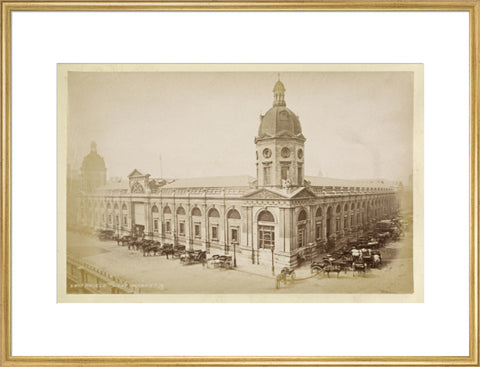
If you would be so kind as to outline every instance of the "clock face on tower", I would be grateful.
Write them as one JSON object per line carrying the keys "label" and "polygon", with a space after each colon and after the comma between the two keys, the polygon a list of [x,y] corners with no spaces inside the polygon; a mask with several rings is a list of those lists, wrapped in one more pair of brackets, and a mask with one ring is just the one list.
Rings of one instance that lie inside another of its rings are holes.
{"label": "clock face on tower", "polygon": [[271,150],[269,148],[265,148],[263,151],[263,156],[266,158],[270,158],[272,154]]}
{"label": "clock face on tower", "polygon": [[288,158],[290,156],[290,152],[289,148],[285,147],[283,148],[282,148],[281,152],[281,156],[284,158]]}
{"label": "clock face on tower", "polygon": [[303,158],[303,150],[301,149],[299,149],[297,155],[298,153],[298,158],[301,159]]}

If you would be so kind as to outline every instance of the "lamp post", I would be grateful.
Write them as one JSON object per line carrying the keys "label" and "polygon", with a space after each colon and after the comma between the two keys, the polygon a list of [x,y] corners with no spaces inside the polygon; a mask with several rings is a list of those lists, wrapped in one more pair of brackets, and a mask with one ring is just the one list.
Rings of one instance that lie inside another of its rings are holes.
{"label": "lamp post", "polygon": [[233,266],[236,267],[237,267],[236,256],[236,247],[237,243],[238,242],[234,241],[232,243],[234,250],[234,262]]}
{"label": "lamp post", "polygon": [[117,245],[119,245],[119,236],[120,238],[119,233],[119,225],[118,220],[116,224],[117,230],[117,235],[116,237]]}
{"label": "lamp post", "polygon": [[272,260],[272,275],[275,275],[274,260],[274,247],[273,244],[271,248]]}

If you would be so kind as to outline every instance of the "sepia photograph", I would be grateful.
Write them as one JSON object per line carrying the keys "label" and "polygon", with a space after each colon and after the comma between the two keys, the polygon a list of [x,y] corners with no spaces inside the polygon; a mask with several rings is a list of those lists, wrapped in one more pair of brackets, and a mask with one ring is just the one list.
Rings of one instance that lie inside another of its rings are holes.
{"label": "sepia photograph", "polygon": [[313,302],[346,300],[377,302],[423,302],[423,237],[413,229],[423,226],[422,206],[414,204],[423,200],[423,141],[416,133],[423,130],[423,65],[253,65],[127,65],[58,64],[59,122],[59,193],[58,294],[59,302],[145,301],[228,302]]}

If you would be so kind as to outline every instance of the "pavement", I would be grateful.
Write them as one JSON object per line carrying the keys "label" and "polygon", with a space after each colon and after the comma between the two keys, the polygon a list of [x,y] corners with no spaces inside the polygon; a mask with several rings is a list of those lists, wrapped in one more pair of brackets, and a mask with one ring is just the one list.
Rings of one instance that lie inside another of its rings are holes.
{"label": "pavement", "polygon": [[[94,237],[69,232],[67,242],[67,254],[86,262],[107,273],[119,277],[140,288],[142,293],[272,293],[409,293],[413,291],[413,266],[411,237],[395,243],[390,243],[382,250],[384,265],[381,269],[372,269],[363,276],[353,276],[352,272],[342,273],[338,278],[333,274],[329,279],[325,276],[312,276],[309,262],[295,269],[296,281],[276,289],[276,278],[272,273],[271,264],[260,265],[252,264],[248,258],[237,257],[237,267],[232,270],[209,268],[200,264],[182,265],[178,259],[167,259],[163,256],[142,256],[141,252],[127,249],[113,241],[101,241]],[[275,270],[275,274],[281,272],[280,268]]]}

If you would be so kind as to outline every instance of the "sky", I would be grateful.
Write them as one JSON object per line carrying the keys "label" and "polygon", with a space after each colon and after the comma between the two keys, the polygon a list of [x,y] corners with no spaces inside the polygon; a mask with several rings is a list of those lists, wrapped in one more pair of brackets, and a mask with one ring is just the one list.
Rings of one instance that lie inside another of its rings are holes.
{"label": "sky", "polygon": [[[67,163],[74,169],[80,168],[83,157],[89,153],[91,140],[96,142],[98,153],[103,156],[107,167],[107,177],[125,177],[135,168],[156,177],[177,178],[213,176],[255,175],[255,148],[254,139],[258,132],[260,117],[272,107],[273,97],[272,89],[278,78],[278,72],[68,72]],[[279,75],[286,88],[285,99],[288,107],[299,116],[305,138],[305,175],[349,179],[366,179],[379,178],[407,182],[413,166],[413,72],[283,72]]]}

